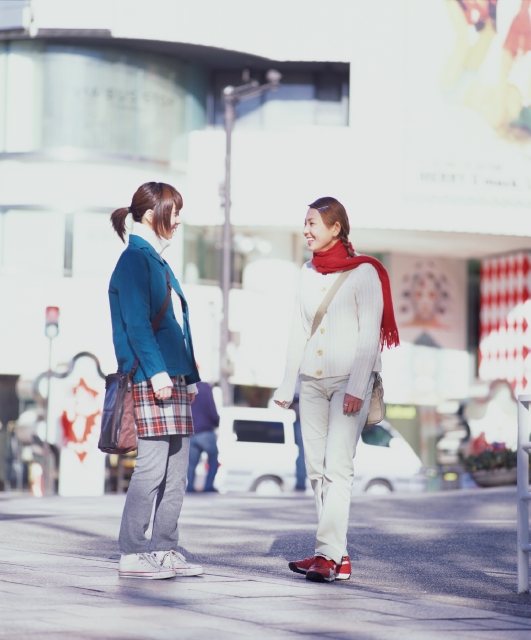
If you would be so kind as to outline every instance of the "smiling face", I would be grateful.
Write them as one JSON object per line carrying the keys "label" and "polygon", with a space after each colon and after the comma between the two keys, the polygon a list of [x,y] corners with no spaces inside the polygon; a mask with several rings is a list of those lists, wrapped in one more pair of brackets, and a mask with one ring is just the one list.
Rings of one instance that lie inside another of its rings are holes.
{"label": "smiling face", "polygon": [[[174,204],[170,215],[169,226],[168,230],[162,230],[161,236],[168,240],[171,240],[173,236],[175,231],[181,222],[180,217],[180,210],[177,210],[175,204]],[[153,217],[154,213],[152,209],[148,209],[145,213],[142,219],[142,223],[148,226],[153,229]]]}
{"label": "smiling face", "polygon": [[310,208],[307,213],[304,226],[303,234],[307,241],[309,249],[314,253],[321,252],[328,250],[337,242],[341,229],[339,222],[335,222],[333,226],[329,228],[324,223],[320,213],[317,209]]}
{"label": "smiling face", "polygon": [[172,210],[169,223],[169,229],[165,236],[168,240],[172,238],[177,228],[181,224],[180,215],[180,211],[176,210],[176,207],[174,203]]}

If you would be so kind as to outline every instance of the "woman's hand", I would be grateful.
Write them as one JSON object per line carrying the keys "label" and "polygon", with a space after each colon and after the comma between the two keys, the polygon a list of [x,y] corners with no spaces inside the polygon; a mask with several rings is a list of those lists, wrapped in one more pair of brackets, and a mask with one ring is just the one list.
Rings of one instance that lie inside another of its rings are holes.
{"label": "woman's hand", "polygon": [[163,400],[170,399],[172,395],[172,386],[168,386],[161,389],[154,394],[157,400]]}
{"label": "woman's hand", "polygon": [[356,413],[360,411],[362,404],[362,400],[353,396],[349,394],[345,394],[343,404],[343,409],[344,415]]}
{"label": "woman's hand", "polygon": [[194,393],[188,393],[189,401],[192,405],[195,400],[196,394]]}
{"label": "woman's hand", "polygon": [[287,401],[279,401],[275,400],[274,402],[279,406],[283,408],[288,404]]}

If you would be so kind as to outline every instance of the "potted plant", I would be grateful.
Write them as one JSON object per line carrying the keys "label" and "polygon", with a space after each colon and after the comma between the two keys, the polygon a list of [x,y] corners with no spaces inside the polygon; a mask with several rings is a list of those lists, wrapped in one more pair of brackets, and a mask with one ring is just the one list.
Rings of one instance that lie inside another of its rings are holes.
{"label": "potted plant", "polygon": [[465,467],[478,485],[484,487],[510,485],[516,484],[517,478],[517,456],[516,451],[494,446],[476,455],[469,455],[462,460]]}

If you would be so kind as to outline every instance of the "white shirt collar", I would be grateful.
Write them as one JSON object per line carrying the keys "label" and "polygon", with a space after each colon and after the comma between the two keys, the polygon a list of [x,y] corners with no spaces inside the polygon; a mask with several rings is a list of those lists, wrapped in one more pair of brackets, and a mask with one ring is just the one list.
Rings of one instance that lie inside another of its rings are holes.
{"label": "white shirt collar", "polygon": [[171,240],[158,236],[150,227],[140,222],[133,222],[133,227],[130,235],[136,235],[140,237],[150,244],[160,256],[165,249],[171,244]]}

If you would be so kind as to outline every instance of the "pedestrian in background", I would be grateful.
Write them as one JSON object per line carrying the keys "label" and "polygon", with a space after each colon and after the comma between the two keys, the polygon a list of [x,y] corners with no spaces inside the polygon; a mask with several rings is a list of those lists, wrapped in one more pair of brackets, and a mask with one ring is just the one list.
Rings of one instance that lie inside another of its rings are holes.
{"label": "pedestrian in background", "polygon": [[[131,214],[134,222],[127,247],[120,257],[111,278],[109,292],[114,346],[120,372],[130,372],[139,361],[133,380],[133,394],[138,440],[138,451],[136,463],[127,494],[119,535],[120,552],[119,575],[123,577],[158,579],[202,574],[203,568],[186,561],[183,555],[176,551],[178,543],[178,521],[186,485],[190,439],[193,429],[191,406],[197,391],[199,376],[195,362],[187,305],[181,288],[170,267],[161,255],[171,242],[174,233],[180,223],[179,214],[182,207],[182,197],[175,188],[165,183],[148,182],[142,185],[135,193],[130,207],[117,209],[110,218],[117,235],[125,242],[127,216]],[[174,300],[170,300],[158,331],[154,334],[152,322],[164,305],[168,291],[168,278]],[[145,538],[155,502],[151,541]]]}
{"label": "pedestrian in background", "polygon": [[[382,264],[373,258],[356,254],[348,238],[350,226],[345,207],[334,198],[324,197],[309,205],[303,232],[313,256],[312,260],[304,265],[299,279],[284,379],[274,396],[275,403],[287,409],[293,401],[297,378],[300,373],[300,413],[307,471],[314,492],[318,517],[318,525],[314,555],[303,560],[290,562],[288,567],[294,572],[305,574],[307,579],[320,582],[351,578],[351,565],[346,546],[354,468],[353,464],[357,443],[368,416],[375,373],[381,370],[380,347],[398,345],[398,333],[394,317],[388,274]],[[328,291],[344,271],[350,272],[336,292],[316,331],[312,334],[314,319]]]}
{"label": "pedestrian in background", "polygon": [[293,401],[290,408],[294,410],[296,415],[296,419],[294,423],[294,431],[295,443],[297,444],[299,452],[296,461],[296,481],[295,490],[304,492],[306,489],[306,478],[307,478],[304,454],[304,449],[301,426],[300,419],[299,403],[300,385],[300,381],[298,379]]}
{"label": "pedestrian in background", "polygon": [[195,472],[202,453],[206,451],[208,458],[208,471],[203,492],[216,492],[214,481],[218,468],[218,451],[216,435],[214,431],[219,425],[219,417],[214,400],[212,388],[207,382],[197,382],[198,394],[196,400],[192,406],[192,413],[194,428],[194,432],[190,440],[190,453],[187,492],[194,492]]}

